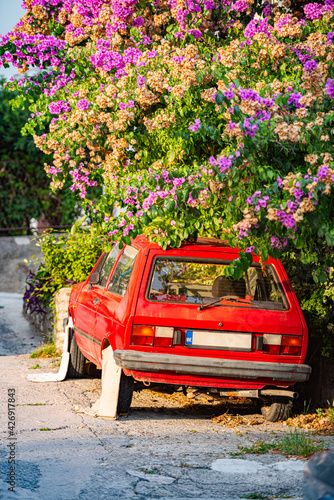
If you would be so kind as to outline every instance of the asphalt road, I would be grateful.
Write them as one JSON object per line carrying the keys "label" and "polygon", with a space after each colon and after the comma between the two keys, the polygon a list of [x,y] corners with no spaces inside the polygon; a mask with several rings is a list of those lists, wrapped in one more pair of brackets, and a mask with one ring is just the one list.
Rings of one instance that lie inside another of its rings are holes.
{"label": "asphalt road", "polygon": [[[32,369],[40,371],[57,370],[50,359],[31,359],[26,353],[38,344],[40,339],[19,314],[17,296],[5,298],[1,293],[0,342],[2,353],[0,360],[0,434],[1,438],[0,457],[0,499],[86,500],[97,499],[139,500],[150,499],[171,500],[196,499],[291,498],[302,500],[302,480],[305,461],[286,458],[280,455],[237,455],[240,446],[249,446],[256,440],[272,441],[288,429],[281,424],[268,424],[258,415],[248,415],[249,424],[257,419],[258,424],[232,428],[213,422],[212,417],[228,411],[235,414],[242,410],[200,399],[189,405],[181,393],[168,395],[147,390],[135,393],[130,415],[114,421],[93,418],[83,413],[77,413],[78,408],[88,408],[99,398],[101,379],[92,377],[55,383],[31,383],[26,378]],[[334,450],[334,438],[325,438]],[[11,480],[16,494],[11,491]],[[8,463],[13,457],[16,463]]]}
{"label": "asphalt road", "polygon": [[41,334],[37,333],[33,327],[26,320],[22,313],[23,301],[22,294],[13,293],[7,294],[0,291],[0,356],[12,354],[20,354],[32,352],[42,343],[42,338]]}

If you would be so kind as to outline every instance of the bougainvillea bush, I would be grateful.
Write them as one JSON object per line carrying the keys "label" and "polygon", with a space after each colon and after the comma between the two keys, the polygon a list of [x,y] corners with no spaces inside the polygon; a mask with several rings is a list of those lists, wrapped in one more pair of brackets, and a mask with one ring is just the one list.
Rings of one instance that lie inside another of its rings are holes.
{"label": "bougainvillea bush", "polygon": [[[334,246],[333,190],[334,166],[332,153],[334,109],[334,0],[308,4],[287,0],[271,5],[253,0],[69,0],[25,0],[26,14],[12,32],[3,37],[0,48],[2,64],[14,63],[23,74],[28,68],[38,67],[39,75],[12,82],[11,89],[21,92],[14,104],[19,107],[29,98],[31,115],[23,132],[33,134],[37,146],[47,154],[53,154],[53,163],[45,167],[55,189],[62,186],[67,176],[72,179],[71,191],[79,191],[91,218],[110,238],[127,242],[138,233],[145,233],[163,246],[179,246],[184,240],[201,235],[220,237],[241,248],[240,256],[226,272],[237,279],[250,264],[252,252],[260,253],[262,260],[297,251],[304,263],[315,262],[319,264],[315,274],[316,280],[325,281],[331,262],[325,251],[320,258],[317,248]],[[104,184],[104,193],[94,204],[90,197],[90,186]],[[113,210],[116,203],[122,209],[116,218]],[[37,88],[40,92],[37,100],[30,97]],[[49,133],[38,132],[47,125]]]}

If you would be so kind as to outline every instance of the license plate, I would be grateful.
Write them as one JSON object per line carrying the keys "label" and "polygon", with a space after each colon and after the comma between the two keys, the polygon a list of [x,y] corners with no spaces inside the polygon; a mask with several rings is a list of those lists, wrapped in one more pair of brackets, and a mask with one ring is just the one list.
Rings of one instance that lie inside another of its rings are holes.
{"label": "license plate", "polygon": [[213,349],[213,348],[229,350],[234,350],[251,351],[252,343],[252,333],[246,333],[225,332],[215,331],[193,330],[186,330],[186,334],[185,345],[191,347],[206,348]]}

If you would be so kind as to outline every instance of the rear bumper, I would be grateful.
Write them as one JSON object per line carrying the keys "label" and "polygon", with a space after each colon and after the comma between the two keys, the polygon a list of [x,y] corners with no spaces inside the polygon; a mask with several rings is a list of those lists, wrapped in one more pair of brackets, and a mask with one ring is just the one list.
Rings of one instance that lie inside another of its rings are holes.
{"label": "rear bumper", "polygon": [[218,377],[253,380],[260,378],[283,382],[302,382],[308,380],[311,372],[311,367],[307,365],[284,363],[256,362],[252,361],[222,359],[218,358],[196,357],[155,353],[131,350],[115,350],[113,354],[116,364],[121,367],[128,370],[148,372],[171,372],[181,374],[196,375],[208,377]]}

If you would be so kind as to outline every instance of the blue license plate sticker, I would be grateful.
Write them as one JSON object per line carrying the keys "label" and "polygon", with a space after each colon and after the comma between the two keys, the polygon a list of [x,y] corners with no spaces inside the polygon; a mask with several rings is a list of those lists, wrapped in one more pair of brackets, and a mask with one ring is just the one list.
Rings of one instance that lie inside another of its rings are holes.
{"label": "blue license plate sticker", "polygon": [[185,345],[192,345],[193,343],[193,331],[189,330],[186,330],[186,336]]}

